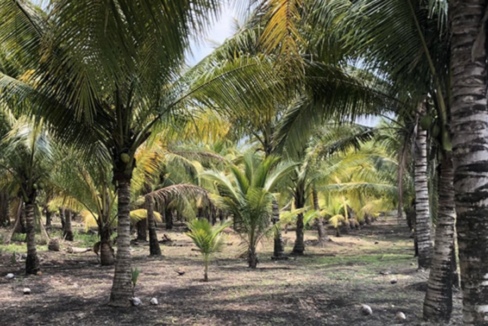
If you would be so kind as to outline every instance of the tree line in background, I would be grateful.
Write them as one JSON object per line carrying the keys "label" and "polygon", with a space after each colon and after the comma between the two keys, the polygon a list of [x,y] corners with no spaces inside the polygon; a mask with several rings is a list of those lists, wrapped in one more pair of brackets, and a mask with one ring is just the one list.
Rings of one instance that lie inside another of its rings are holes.
{"label": "tree line in background", "polygon": [[[73,238],[69,220],[76,214],[82,218],[87,228],[96,227],[100,240],[101,264],[116,264],[110,302],[114,305],[126,305],[131,294],[130,228],[136,229],[141,240],[149,234],[151,255],[161,255],[154,224],[163,220],[170,229],[175,214],[184,221],[203,216],[213,222],[231,219],[233,227],[247,241],[249,268],[258,265],[256,245],[264,236],[274,236],[274,259],[285,258],[280,231],[288,224],[295,225],[296,237],[293,254],[304,254],[303,229],[315,226],[320,246],[326,244],[325,222],[333,225],[337,233],[373,220],[380,212],[397,208],[399,220],[405,212],[414,236],[419,268],[431,268],[424,307],[424,319],[448,322],[452,309],[452,287],[456,282],[456,238],[458,243],[465,325],[485,325],[488,291],[485,284],[488,223],[484,217],[486,210],[487,111],[486,104],[485,1],[375,0],[371,1],[321,0],[248,0],[243,7],[244,24],[236,29],[236,34],[194,67],[186,67],[183,59],[191,38],[205,30],[212,18],[219,15],[219,0],[168,1],[51,1],[45,11],[26,0],[0,2],[0,153],[0,224],[13,224],[12,232],[25,231],[27,246],[26,273],[36,274],[41,267],[36,250],[36,229],[48,238],[41,217],[45,215],[47,226],[54,211],[62,217],[65,239]],[[374,129],[357,124],[360,116],[383,117]],[[220,247],[212,235],[204,254]],[[114,258],[112,237],[116,227],[118,252]],[[208,234],[213,234],[207,225],[199,225]]]}

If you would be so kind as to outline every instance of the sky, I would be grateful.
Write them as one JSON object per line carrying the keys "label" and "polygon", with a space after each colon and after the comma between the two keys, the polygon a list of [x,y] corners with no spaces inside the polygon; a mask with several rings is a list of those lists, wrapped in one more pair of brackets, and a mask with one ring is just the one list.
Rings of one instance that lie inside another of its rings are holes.
{"label": "sky", "polygon": [[187,63],[192,66],[197,63],[212,52],[215,47],[223,43],[225,39],[231,37],[235,31],[234,28],[234,22],[236,15],[234,11],[227,7],[223,9],[222,13],[217,21],[213,24],[204,38],[198,42],[192,42],[192,49],[193,55],[187,55]]}

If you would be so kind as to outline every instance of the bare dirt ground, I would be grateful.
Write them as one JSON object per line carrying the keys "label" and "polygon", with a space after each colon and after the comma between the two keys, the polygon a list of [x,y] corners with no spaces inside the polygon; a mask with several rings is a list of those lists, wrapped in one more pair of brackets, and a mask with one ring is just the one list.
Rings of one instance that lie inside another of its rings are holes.
{"label": "bare dirt ground", "polygon": [[[395,220],[383,220],[339,238],[333,237],[324,249],[308,245],[305,256],[293,257],[285,261],[271,261],[272,242],[264,243],[260,249],[260,263],[257,270],[248,270],[245,259],[237,257],[245,250],[237,236],[228,234],[226,241],[228,245],[223,252],[215,257],[209,271],[210,283],[202,282],[202,261],[189,239],[180,228],[169,232],[163,229],[158,230],[160,238],[164,233],[176,241],[170,246],[162,245],[163,258],[148,258],[148,245],[142,244],[133,247],[133,265],[141,270],[135,293],[143,302],[143,306],[120,309],[107,306],[114,267],[99,267],[94,253],[70,254],[65,251],[66,243],[62,243],[62,251],[48,252],[46,246],[41,246],[39,253],[42,259],[42,275],[26,277],[23,271],[24,261],[12,262],[12,251],[25,248],[21,245],[0,246],[0,325],[18,326],[37,325],[252,325],[350,325],[365,326],[422,325],[421,314],[428,272],[417,271],[417,266],[407,228],[396,224]],[[453,319],[450,325],[460,325],[460,294],[456,292]],[[291,251],[295,234],[289,231],[284,237],[287,242],[287,252]],[[373,315],[363,316],[360,311],[361,304],[371,305]],[[309,244],[313,243],[316,231],[310,230],[305,234]],[[405,313],[407,320],[403,322],[395,320],[398,311]],[[5,278],[6,273],[14,273],[17,277],[11,281]],[[148,303],[155,296],[160,304],[154,307]],[[31,295],[23,295],[23,287],[30,287]],[[86,242],[75,242],[76,246],[87,246]],[[184,270],[186,274],[179,276],[177,270]],[[390,284],[395,277],[397,284]]]}

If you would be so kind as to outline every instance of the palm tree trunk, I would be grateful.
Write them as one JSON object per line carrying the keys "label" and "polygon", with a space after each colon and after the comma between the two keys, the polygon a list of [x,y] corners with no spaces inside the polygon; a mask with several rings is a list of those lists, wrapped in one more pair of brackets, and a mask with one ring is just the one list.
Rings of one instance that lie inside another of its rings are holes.
{"label": "palm tree trunk", "polygon": [[[296,238],[293,250],[293,254],[303,255],[305,249],[304,238],[304,225],[303,220],[304,216],[302,212],[297,216],[296,229]],[[295,205],[296,209],[304,208],[305,203],[305,189],[297,189],[295,196]]]}
{"label": "palm tree trunk", "polygon": [[4,191],[0,191],[0,226],[9,226],[10,224],[10,213],[9,198],[8,194]]}
{"label": "palm tree trunk", "polygon": [[[277,225],[275,230],[274,237],[274,244],[273,259],[285,259],[286,257],[284,253],[284,243],[282,237],[280,228]],[[273,197],[272,208],[272,219],[274,226],[278,223],[280,218],[279,207],[278,201],[274,198]]]}
{"label": "palm tree trunk", "polygon": [[147,227],[148,225],[147,218],[141,220],[136,223],[137,235],[137,240],[140,241],[147,241]]}
{"label": "palm tree trunk", "polygon": [[59,211],[59,215],[61,223],[63,230],[64,232],[65,226],[65,210],[62,208],[60,208]]}
{"label": "palm tree trunk", "polygon": [[[316,221],[318,233],[318,245],[321,246],[325,246],[325,245],[328,240],[328,236],[325,229],[323,221],[323,218],[320,214]],[[314,208],[316,211],[320,211],[320,209],[318,201],[318,195],[316,189],[313,189],[312,192]]]}
{"label": "palm tree trunk", "polygon": [[46,214],[46,228],[50,228],[51,226],[51,217],[52,213],[49,210],[46,204],[45,208]]}
{"label": "palm tree trunk", "polygon": [[[109,266],[114,264],[114,251],[111,245],[111,237],[112,231],[109,225],[105,224],[99,229],[100,237],[100,262],[102,266]],[[107,218],[105,221],[109,220]]]}
{"label": "palm tree trunk", "polygon": [[258,263],[258,259],[256,251],[256,245],[251,243],[248,249],[248,262],[249,268],[253,268],[254,269],[256,268]]}
{"label": "palm tree trunk", "polygon": [[72,224],[71,222],[72,214],[71,210],[65,209],[64,210],[65,214],[65,219],[63,237],[68,241],[73,241],[74,238],[72,230]]}
{"label": "palm tree trunk", "polygon": [[[488,237],[488,170],[488,113],[486,93],[487,87],[485,37],[481,32],[485,27],[484,17],[486,10],[486,0],[454,0],[449,2],[451,21],[451,39],[452,103],[451,109],[452,117],[452,132],[453,158],[455,170],[454,183],[456,199],[457,229],[463,296],[463,313],[464,325],[488,325]],[[482,41],[477,47],[475,42],[479,35]]]}
{"label": "palm tree trunk", "polygon": [[173,210],[170,208],[165,208],[164,213],[166,214],[164,214],[166,225],[166,230],[171,230],[173,227]]}
{"label": "palm tree trunk", "polygon": [[35,193],[25,202],[26,220],[26,229],[27,233],[26,237],[27,247],[26,270],[26,274],[36,274],[40,269],[40,262],[37,253],[35,239],[35,219],[34,212],[35,200],[36,196]]}
{"label": "palm tree trunk", "polygon": [[5,243],[8,244],[12,241],[12,236],[13,238],[14,233],[16,233],[19,228],[20,225],[23,208],[23,201],[20,197],[19,199],[19,203],[15,219],[14,224],[10,232],[7,236]]}
{"label": "palm tree trunk", "polygon": [[152,198],[153,197],[147,196],[145,198],[145,204],[147,212],[147,221],[149,230],[150,254],[152,256],[161,256],[161,251],[157,237],[155,222],[154,217],[154,202]]}
{"label": "palm tree trunk", "polygon": [[415,204],[416,212],[416,225],[415,232],[418,250],[418,260],[419,268],[429,268],[432,258],[433,249],[432,244],[430,227],[430,217],[429,198],[427,174],[427,132],[418,127],[417,133],[416,146],[417,150],[415,164],[415,186],[416,200]]}
{"label": "palm tree trunk", "polygon": [[117,306],[125,306],[129,304],[129,300],[132,295],[131,270],[130,234],[130,177],[123,178],[119,176],[118,185],[118,225],[117,230],[118,234],[116,262],[113,284],[110,299],[110,305]]}
{"label": "palm tree trunk", "polygon": [[209,263],[208,258],[204,258],[204,281],[207,282],[208,282],[209,278],[208,280],[208,267]]}
{"label": "palm tree trunk", "polygon": [[293,250],[293,253],[296,254],[302,255],[303,254],[305,249],[304,240],[304,230],[303,217],[304,219],[303,213],[299,213],[297,217],[296,230],[296,238]]}
{"label": "palm tree trunk", "polygon": [[435,238],[434,256],[433,256],[427,290],[424,303],[424,319],[433,322],[449,322],[452,311],[452,259],[454,251],[454,230],[455,216],[453,180],[454,175],[451,152],[446,152],[442,161],[440,169],[438,193],[439,191],[439,205]]}

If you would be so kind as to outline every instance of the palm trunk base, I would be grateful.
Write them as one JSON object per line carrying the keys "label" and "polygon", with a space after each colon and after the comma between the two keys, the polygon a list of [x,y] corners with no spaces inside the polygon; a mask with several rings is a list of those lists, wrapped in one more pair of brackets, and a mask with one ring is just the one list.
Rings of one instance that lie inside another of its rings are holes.
{"label": "palm trunk base", "polygon": [[74,236],[72,231],[65,231],[63,235],[63,238],[67,241],[72,241],[74,240]]}
{"label": "palm trunk base", "polygon": [[157,234],[155,229],[154,228],[150,228],[149,230],[150,248],[150,255],[153,256],[160,256],[162,255],[158,240],[157,239]]}
{"label": "palm trunk base", "polygon": [[280,230],[275,231],[274,244],[274,249],[272,259],[277,260],[284,260],[289,258],[285,255],[284,248],[284,243],[281,234]]}
{"label": "palm trunk base", "polygon": [[117,231],[118,235],[117,246],[117,252],[114,276],[110,299],[110,306],[128,306],[130,303],[129,299],[133,296],[131,269],[130,236],[130,177],[123,176],[126,178],[118,180],[118,222]]}
{"label": "palm trunk base", "polygon": [[142,219],[136,223],[137,233],[137,240],[146,242],[147,240],[147,219]]}
{"label": "palm trunk base", "polygon": [[100,257],[100,262],[102,266],[109,266],[113,265],[115,261],[114,256],[114,251],[109,242],[101,242]]}
{"label": "palm trunk base", "polygon": [[258,262],[257,252],[256,254],[255,249],[249,249],[248,256],[248,260],[249,268],[253,268],[254,270],[257,266]]}
{"label": "palm trunk base", "polygon": [[29,255],[28,253],[26,260],[26,274],[37,274],[40,270],[40,262],[38,257],[37,254],[33,255]]}

